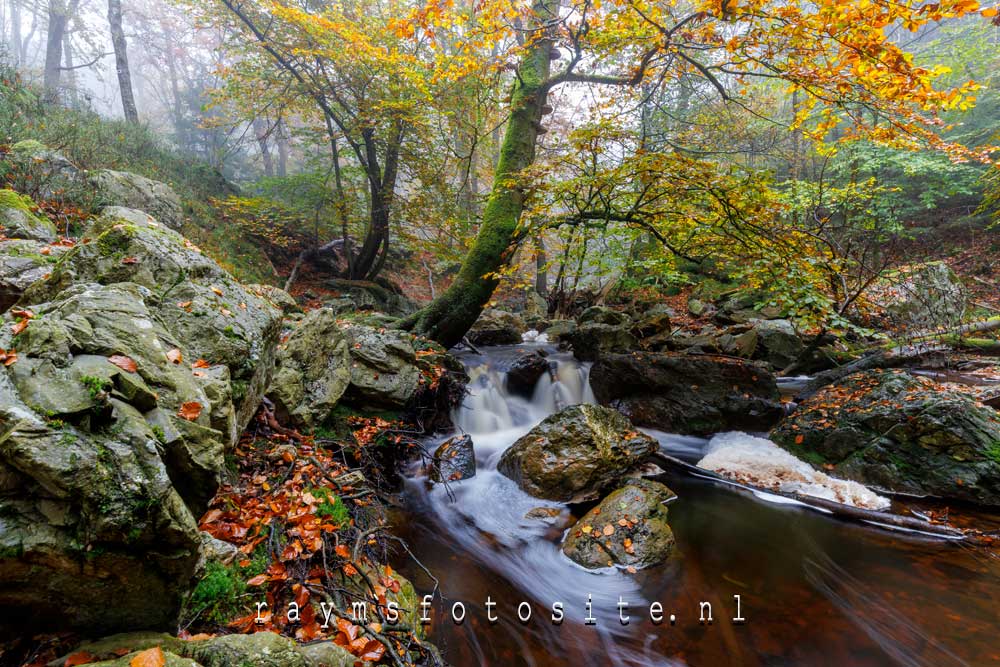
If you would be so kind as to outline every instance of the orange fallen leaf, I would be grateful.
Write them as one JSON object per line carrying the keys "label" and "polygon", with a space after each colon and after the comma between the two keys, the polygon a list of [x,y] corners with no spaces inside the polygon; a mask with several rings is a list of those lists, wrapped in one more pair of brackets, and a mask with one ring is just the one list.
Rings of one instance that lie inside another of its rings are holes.
{"label": "orange fallen leaf", "polygon": [[178,364],[182,363],[182,352],[178,348],[174,348],[167,352],[166,356],[171,363]]}
{"label": "orange fallen leaf", "polygon": [[87,664],[96,661],[96,656],[85,651],[81,651],[70,654],[63,663],[64,667],[70,667]]}
{"label": "orange fallen leaf", "polygon": [[108,361],[114,365],[128,372],[133,373],[137,372],[137,363],[130,357],[123,355],[113,355],[108,357]]}
{"label": "orange fallen leaf", "polygon": [[154,647],[137,654],[130,662],[130,667],[164,667],[165,663],[165,657],[160,647]]}
{"label": "orange fallen leaf", "polygon": [[193,368],[206,368],[210,367],[210,363],[204,359],[198,359],[190,366]]}
{"label": "orange fallen leaf", "polygon": [[22,319],[17,322],[11,325],[11,330],[15,336],[19,334],[26,329],[29,323],[29,319]]}
{"label": "orange fallen leaf", "polygon": [[804,435],[800,434],[796,436],[795,440],[795,444],[800,445],[804,442]]}
{"label": "orange fallen leaf", "polygon": [[615,529],[613,525],[609,524],[610,525],[606,525],[603,529],[603,535],[606,536],[612,536],[615,531]]}
{"label": "orange fallen leaf", "polygon": [[195,421],[200,415],[203,407],[198,401],[184,402],[177,414],[180,417],[189,421]]}

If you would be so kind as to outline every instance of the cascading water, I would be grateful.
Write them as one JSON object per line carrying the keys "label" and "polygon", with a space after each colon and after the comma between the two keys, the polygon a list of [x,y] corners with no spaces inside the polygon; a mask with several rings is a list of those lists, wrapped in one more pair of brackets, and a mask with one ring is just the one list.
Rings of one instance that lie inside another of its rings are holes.
{"label": "cascading water", "polygon": [[[587,571],[563,556],[558,545],[572,518],[566,505],[532,498],[495,470],[502,452],[547,416],[573,403],[595,402],[588,383],[589,367],[543,343],[460,354],[471,377],[468,396],[453,417],[458,431],[472,436],[477,460],[476,477],[447,485],[431,484],[418,468],[406,482],[405,508],[394,524],[422,564],[441,581],[430,638],[445,649],[451,665],[571,665],[575,667],[697,665],[903,665],[921,667],[988,664],[998,629],[995,600],[1000,598],[1000,561],[985,562],[966,551],[838,522],[791,504],[761,503],[755,495],[672,473],[661,479],[680,496],[670,509],[670,523],[677,539],[675,554],[666,563],[633,574],[613,569]],[[505,369],[527,349],[548,351],[553,371],[540,379],[530,400],[507,392]],[[712,450],[709,439],[651,432],[672,455],[695,463]],[[400,566],[424,594],[435,586],[421,567],[401,561]],[[677,624],[652,625],[648,613],[653,602],[677,616]],[[734,594],[741,594],[748,624],[735,626],[729,622]],[[711,627],[698,623],[699,601],[711,601],[717,621]],[[464,602],[468,615],[461,625],[453,623],[449,615],[455,602]],[[533,612],[530,623],[518,621],[519,603],[527,601]],[[619,600],[627,601],[632,622],[624,626],[619,619]],[[554,602],[564,605],[564,623],[550,622]],[[494,601],[498,621],[489,622],[486,600]],[[589,599],[596,625],[585,623]],[[729,435],[743,445],[750,436]]]}

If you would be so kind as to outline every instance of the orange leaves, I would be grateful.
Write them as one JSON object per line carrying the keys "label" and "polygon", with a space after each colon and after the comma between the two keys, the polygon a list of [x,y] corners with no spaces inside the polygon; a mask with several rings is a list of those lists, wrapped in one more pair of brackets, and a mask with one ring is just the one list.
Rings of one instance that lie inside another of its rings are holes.
{"label": "orange leaves", "polygon": [[86,664],[97,661],[97,657],[90,653],[85,651],[78,651],[67,656],[63,664],[63,667],[72,667]]}
{"label": "orange leaves", "polygon": [[192,368],[197,369],[209,368],[212,365],[204,359],[197,359],[191,366]]}
{"label": "orange leaves", "polygon": [[22,318],[12,324],[10,328],[14,335],[17,335],[21,333],[28,327],[30,320],[27,318]]}
{"label": "orange leaves", "polygon": [[139,653],[130,660],[130,667],[163,667],[166,663],[165,657],[160,647],[154,647]]}
{"label": "orange leaves", "polygon": [[182,418],[189,421],[193,421],[197,420],[203,410],[203,406],[198,402],[192,401],[183,403],[178,411],[177,415]]}
{"label": "orange leaves", "polygon": [[15,349],[8,350],[4,350],[0,349],[0,363],[3,363],[4,366],[10,366],[16,362],[18,357]]}
{"label": "orange leaves", "polygon": [[116,355],[118,354],[108,357],[108,361],[119,368],[128,372],[133,373],[137,372],[137,363],[130,357],[123,355]]}
{"label": "orange leaves", "polygon": [[183,357],[181,350],[177,348],[175,348],[168,351],[166,355],[169,362],[174,364],[178,364],[182,363]]}

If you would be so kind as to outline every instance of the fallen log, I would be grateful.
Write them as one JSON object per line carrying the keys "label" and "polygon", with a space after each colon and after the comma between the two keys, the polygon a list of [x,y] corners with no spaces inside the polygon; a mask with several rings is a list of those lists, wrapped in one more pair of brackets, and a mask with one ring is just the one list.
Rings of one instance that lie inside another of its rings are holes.
{"label": "fallen log", "polygon": [[763,492],[791,499],[813,509],[824,511],[841,518],[893,529],[910,530],[949,540],[964,540],[970,537],[965,532],[947,525],[935,524],[917,518],[855,507],[816,497],[788,493],[750,486],[727,478],[719,474],[685,462],[662,452],[655,452],[648,458],[657,465],[753,492]]}

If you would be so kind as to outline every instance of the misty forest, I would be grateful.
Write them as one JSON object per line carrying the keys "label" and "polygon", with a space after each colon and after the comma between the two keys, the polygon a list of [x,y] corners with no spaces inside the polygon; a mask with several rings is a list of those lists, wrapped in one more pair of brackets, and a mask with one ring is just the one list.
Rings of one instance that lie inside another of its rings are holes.
{"label": "misty forest", "polygon": [[0,665],[141,667],[758,666],[963,667],[1000,663],[1000,10],[971,0],[0,0]]}

